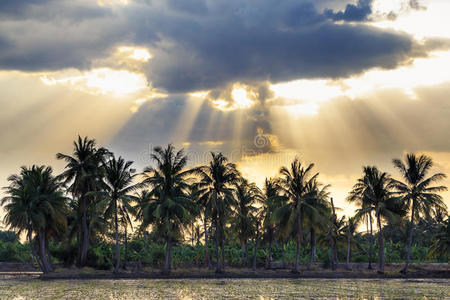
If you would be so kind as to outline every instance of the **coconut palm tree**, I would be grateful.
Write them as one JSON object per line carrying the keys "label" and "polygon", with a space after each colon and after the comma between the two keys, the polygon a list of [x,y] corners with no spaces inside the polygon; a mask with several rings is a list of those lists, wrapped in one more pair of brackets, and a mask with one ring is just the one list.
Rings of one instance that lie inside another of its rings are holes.
{"label": "coconut palm tree", "polygon": [[351,250],[351,245],[353,241],[354,243],[354,236],[356,229],[358,225],[358,219],[354,217],[349,217],[347,221],[344,229],[347,239],[347,247],[346,262],[346,266],[347,270],[351,270],[350,264]]}
{"label": "coconut palm tree", "polygon": [[168,145],[167,148],[155,147],[154,152],[151,157],[155,163],[154,167],[147,167],[144,171],[144,179],[143,184],[150,188],[149,194],[151,198],[143,213],[145,221],[153,224],[155,228],[163,237],[166,241],[166,253],[163,273],[168,274],[170,270],[170,263],[171,249],[173,242],[181,237],[182,230],[185,225],[190,224],[197,211],[197,207],[195,203],[189,196],[189,190],[190,186],[187,178],[192,174],[192,170],[185,170],[187,159],[183,150],[176,152],[172,145]]}
{"label": "coconut palm tree", "polygon": [[308,268],[311,269],[316,255],[316,233],[325,231],[329,222],[330,207],[328,201],[329,193],[327,190],[329,186],[323,186],[316,180],[309,180],[306,185],[307,190],[303,205],[304,206],[303,210],[305,222],[308,226],[310,230],[310,245],[311,247],[310,260]]}
{"label": "coconut palm tree", "polygon": [[384,273],[385,261],[385,253],[382,226],[382,218],[395,218],[395,214],[400,212],[398,206],[398,198],[395,197],[394,188],[394,182],[388,174],[380,171],[374,166],[367,166],[363,168],[364,176],[357,181],[350,193],[350,197],[357,199],[364,199],[366,205],[371,207],[367,211],[374,211],[377,223],[378,229],[379,257],[379,264],[378,273]]}
{"label": "coconut palm tree", "polygon": [[[199,202],[204,208],[204,212],[212,221],[215,228],[216,244],[216,272],[219,273],[223,272],[225,260],[224,239],[224,226],[226,219],[230,215],[231,209],[236,203],[233,193],[233,186],[238,182],[240,177],[235,165],[228,160],[222,153],[211,153],[212,159],[208,165],[197,168],[195,172],[200,179],[197,184],[199,195]],[[222,262],[220,262],[219,253],[219,246],[222,251]]]}
{"label": "coconut palm tree", "polygon": [[120,222],[126,230],[128,226],[131,222],[130,213],[134,213],[134,209],[131,204],[136,198],[130,194],[140,186],[133,183],[134,176],[131,174],[135,171],[131,169],[132,161],[125,161],[121,156],[117,159],[113,156],[105,163],[104,168],[105,173],[103,190],[104,200],[107,204],[105,215],[114,220],[115,243],[116,249],[116,263],[114,268],[114,272],[117,273],[120,266],[119,226]]}
{"label": "coconut palm tree", "polygon": [[134,208],[135,216],[135,221],[139,222],[138,232],[143,233],[144,237],[144,249],[147,249],[148,245],[148,227],[150,224],[146,221],[148,221],[145,217],[144,212],[148,204],[151,200],[151,196],[149,191],[144,189],[141,189],[135,196],[135,204],[133,208]]}
{"label": "coconut palm tree", "polygon": [[433,243],[429,251],[429,255],[432,257],[438,256],[440,255],[448,259],[450,256],[450,216],[447,216],[447,219],[437,226],[437,231],[433,239]]}
{"label": "coconut palm tree", "polygon": [[249,265],[249,258],[247,250],[247,242],[254,232],[254,225],[252,221],[252,216],[256,213],[257,209],[255,205],[260,199],[260,191],[255,183],[249,183],[246,179],[242,178],[236,183],[234,188],[235,192],[234,193],[236,200],[235,214],[233,218],[232,230],[237,233],[237,235],[240,241],[242,253],[242,265]]}
{"label": "coconut palm tree", "polygon": [[[266,268],[270,268],[271,261],[271,257],[272,243],[275,236],[278,232],[278,236],[283,240],[281,231],[276,229],[277,225],[274,220],[274,215],[276,210],[281,207],[285,204],[285,197],[281,196],[279,192],[278,186],[276,180],[270,178],[266,178],[264,184],[263,192],[261,196],[262,212],[262,227],[266,234],[268,242],[268,246],[266,258]],[[283,242],[281,246],[284,252],[284,247]]]}
{"label": "coconut palm tree", "polygon": [[336,212],[336,208],[334,204],[333,198],[330,198],[330,202],[331,208],[328,214],[329,224],[328,231],[328,235],[330,247],[330,251],[331,265],[332,270],[336,270],[338,265],[338,241],[340,237],[342,228],[344,225],[344,217],[338,218]]}
{"label": "coconut palm tree", "polygon": [[[60,153],[56,154],[57,159],[66,161],[65,171],[59,176],[72,195],[75,202],[78,205],[77,210],[81,217],[79,219],[81,222],[80,231],[79,248],[80,249],[78,266],[82,267],[85,265],[89,243],[88,212],[90,206],[94,206],[94,202],[97,195],[90,192],[100,192],[102,173],[102,166],[109,153],[105,148],[96,148],[95,140],[86,137],[82,138],[78,135],[78,139],[74,142],[73,156]],[[87,193],[91,193],[89,197]]]}
{"label": "coconut palm tree", "polygon": [[411,214],[410,225],[408,236],[408,248],[405,266],[401,272],[406,273],[410,262],[411,251],[413,238],[414,224],[416,220],[421,214],[426,215],[434,208],[444,208],[445,206],[441,196],[436,193],[447,190],[446,186],[434,186],[432,185],[444,179],[446,175],[442,173],[436,173],[430,176],[429,174],[433,166],[433,162],[431,158],[425,155],[418,156],[413,153],[408,153],[405,157],[404,162],[399,159],[394,159],[393,163],[395,167],[400,173],[403,178],[403,182],[395,179],[395,187],[403,199],[407,207]]}
{"label": "coconut palm tree", "polygon": [[298,159],[296,158],[289,168],[283,166],[280,170],[281,177],[278,183],[281,194],[287,198],[287,204],[277,210],[274,217],[281,226],[282,230],[290,232],[296,231],[297,243],[296,260],[293,272],[299,272],[299,261],[301,244],[303,237],[303,216],[306,203],[305,200],[309,195],[307,187],[309,181],[314,181],[317,177],[319,173],[311,174],[314,164],[304,167]]}
{"label": "coconut palm tree", "polygon": [[255,225],[255,231],[253,235],[254,240],[253,259],[252,270],[256,272],[257,266],[257,255],[258,247],[260,236],[260,231],[261,225],[263,221],[263,207],[258,207],[256,213],[251,217],[252,221]]}
{"label": "coconut palm tree", "polygon": [[[30,168],[22,167],[19,175],[11,175],[8,179],[11,185],[5,188],[7,195],[1,200],[1,204],[5,208],[6,214],[3,221],[13,229],[17,229],[19,234],[23,231],[27,231],[27,238],[34,258],[38,263],[43,272],[47,273],[53,270],[53,268],[48,260],[48,234],[52,232],[64,231],[67,225],[66,216],[68,211],[67,202],[67,198],[63,194],[61,187],[57,179],[53,176],[51,167],[39,166],[34,165]],[[38,241],[39,249],[39,255],[37,252],[33,243],[32,237],[33,233]]]}
{"label": "coconut palm tree", "polygon": [[369,228],[369,258],[368,269],[372,269],[373,232],[373,221],[374,207],[371,202],[371,198],[370,200],[367,193],[366,195],[362,190],[360,185],[360,188],[354,189],[350,192],[347,198],[346,198],[348,202],[355,204],[360,207],[356,210],[355,218],[359,222],[364,220]]}

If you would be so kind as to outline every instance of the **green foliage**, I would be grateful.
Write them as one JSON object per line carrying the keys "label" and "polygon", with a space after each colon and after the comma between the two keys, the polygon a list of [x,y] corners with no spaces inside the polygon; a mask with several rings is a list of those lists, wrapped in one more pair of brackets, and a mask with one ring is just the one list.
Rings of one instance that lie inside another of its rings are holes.
{"label": "green foliage", "polygon": [[94,247],[89,250],[87,254],[87,265],[94,268],[104,270],[109,270],[113,266],[112,259],[112,247],[106,244],[101,244],[96,247]]}
{"label": "green foliage", "polygon": [[24,245],[14,240],[6,242],[0,241],[0,262],[20,262],[22,263],[31,262],[31,254],[28,245]]}
{"label": "green foliage", "polygon": [[151,243],[147,249],[142,249],[139,254],[139,258],[144,265],[148,265],[159,268],[163,265],[164,261],[165,253],[165,246],[161,244],[153,243]]}
{"label": "green foliage", "polygon": [[3,242],[13,242],[18,240],[18,238],[17,234],[13,231],[0,231],[0,241]]}
{"label": "green foliage", "polygon": [[51,255],[57,259],[57,261],[63,264],[63,266],[68,267],[72,266],[75,262],[75,259],[77,255],[77,247],[76,243],[59,243],[57,244],[51,243],[49,248],[50,252]]}
{"label": "green foliage", "polygon": [[[365,167],[363,175],[354,186],[347,199],[358,206],[356,216],[337,217],[328,197],[327,186],[320,183],[312,164],[306,166],[296,158],[289,168],[282,167],[278,178],[267,179],[263,191],[242,177],[236,166],[220,153],[212,153],[211,161],[205,166],[187,169],[188,162],[183,150],[177,151],[170,144],[167,148],[155,147],[152,156],[153,165],[145,169],[140,175],[143,182],[136,185],[130,163],[121,158],[115,159],[113,154],[104,148],[97,149],[94,140],[79,137],[75,142],[73,156],[58,154],[57,158],[67,162],[65,171],[58,176],[53,176],[51,167],[40,166],[22,167],[20,174],[8,177],[10,184],[1,203],[6,213],[4,223],[17,232],[0,231],[0,262],[31,262],[33,257],[45,273],[54,269],[46,260],[48,250],[53,262],[65,266],[90,266],[97,269],[110,269],[116,260],[116,272],[122,258],[156,268],[164,267],[164,272],[177,268],[205,265],[205,248],[200,243],[208,235],[209,255],[217,270],[221,273],[220,254],[226,266],[245,267],[248,263],[242,260],[242,247],[246,244],[249,262],[253,261],[255,242],[257,238],[256,264],[263,267],[270,253],[272,261],[282,262],[282,250],[280,240],[284,241],[285,263],[298,269],[298,263],[309,263],[312,248],[316,244],[316,261],[327,265],[345,261],[347,243],[351,252],[350,261],[355,262],[369,262],[369,234],[356,232],[360,221],[377,224],[375,230],[371,227],[370,232],[373,236],[372,261],[395,263],[410,259],[415,262],[433,261],[448,262],[450,245],[450,223],[447,209],[439,193],[447,187],[431,185],[446,177],[440,173],[429,176],[432,161],[430,157],[408,154],[405,161],[394,160],[394,165],[402,174],[404,182],[394,180],[389,174],[374,167]],[[20,242],[21,233],[26,233],[27,245]],[[330,243],[335,254],[330,261]],[[144,243],[143,232],[148,245]]]}

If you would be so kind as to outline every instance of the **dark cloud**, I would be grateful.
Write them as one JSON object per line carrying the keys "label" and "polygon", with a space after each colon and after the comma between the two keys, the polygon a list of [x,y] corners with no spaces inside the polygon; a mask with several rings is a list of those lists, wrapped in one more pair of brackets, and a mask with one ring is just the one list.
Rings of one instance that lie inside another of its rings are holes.
{"label": "dark cloud", "polygon": [[347,4],[347,5],[344,11],[340,11],[335,13],[334,11],[329,9],[325,10],[325,15],[329,18],[335,21],[351,21],[355,22],[366,21],[370,18],[369,17],[372,12],[372,4],[373,0],[358,0],[358,3],[356,5],[352,4]]}
{"label": "dark cloud", "polygon": [[22,19],[8,14],[14,21],[0,19],[0,40],[8,40],[8,47],[0,48],[0,69],[37,70],[54,70],[72,67],[82,69],[90,68],[93,62],[106,57],[119,45],[135,45],[149,48],[154,58],[145,65],[145,73],[154,87],[164,89],[172,93],[199,90],[222,89],[236,82],[255,84],[264,81],[277,82],[302,78],[338,78],[360,73],[374,67],[391,68],[408,61],[413,56],[426,54],[413,51],[415,43],[411,36],[402,33],[375,28],[363,24],[351,25],[344,22],[362,20],[370,13],[370,1],[359,1],[356,5],[348,4],[343,12],[333,13],[333,19],[343,20],[344,24],[337,24],[327,18],[330,12],[324,14],[316,8],[331,1],[289,0],[264,0],[253,2],[239,0],[151,1],[134,1],[125,6],[97,6],[95,2],[83,1],[48,1],[38,3],[33,1],[26,5],[22,0],[15,7],[13,2],[7,1],[10,12],[23,11]]}
{"label": "dark cloud", "polygon": [[206,2],[203,0],[193,0],[189,1],[183,0],[167,0],[169,7],[177,11],[193,14],[202,14],[206,13],[208,9],[207,8]]}
{"label": "dark cloud", "polygon": [[0,19],[3,18],[7,17],[12,18],[20,16],[26,14],[28,9],[33,6],[40,5],[44,5],[53,0],[3,0],[1,1],[0,2]]}
{"label": "dark cloud", "polygon": [[112,16],[112,10],[107,7],[102,7],[97,5],[93,2],[79,0],[73,1],[49,0],[2,0],[0,3],[0,20],[30,20],[35,19],[48,22],[80,22],[87,19],[98,18],[108,16]]}
{"label": "dark cloud", "polygon": [[147,74],[154,86],[161,87],[169,91],[181,92],[215,88],[234,82],[255,82],[268,80],[272,82],[278,82],[302,78],[337,78],[359,73],[372,67],[393,68],[408,59],[413,45],[411,38],[404,34],[394,33],[365,26],[336,25],[327,23],[305,28],[300,31],[280,31],[273,29],[243,28],[230,22],[229,26],[212,29],[206,25],[195,34],[191,35],[180,27],[178,45],[162,51],[156,49],[155,59],[148,63]]}

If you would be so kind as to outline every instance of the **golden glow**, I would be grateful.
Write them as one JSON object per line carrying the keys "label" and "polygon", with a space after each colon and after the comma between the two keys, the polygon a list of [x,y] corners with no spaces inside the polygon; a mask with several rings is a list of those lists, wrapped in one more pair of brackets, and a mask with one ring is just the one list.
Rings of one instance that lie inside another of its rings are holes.
{"label": "golden glow", "polygon": [[416,99],[416,95],[414,90],[416,87],[431,86],[441,84],[450,81],[449,75],[441,70],[450,69],[450,52],[434,52],[429,55],[429,57],[416,59],[409,65],[390,70],[372,70],[367,72],[362,75],[336,81],[316,80],[299,80],[286,83],[272,85],[271,88],[275,94],[275,98],[281,98],[291,100],[290,102],[280,105],[282,107],[293,116],[308,115],[313,115],[317,113],[320,103],[341,96],[346,96],[352,99],[366,95],[382,89],[401,89],[408,96],[412,99]]}
{"label": "golden glow", "polygon": [[49,85],[55,85],[60,84],[92,94],[110,94],[118,96],[123,96],[132,94],[148,88],[148,84],[144,75],[139,73],[135,73],[125,70],[115,70],[107,68],[99,68],[87,72],[73,71],[60,73],[55,76],[42,76],[41,79],[44,84]]}
{"label": "golden glow", "polygon": [[218,99],[220,100],[216,100],[212,101],[212,103],[214,106],[216,108],[222,111],[228,111],[233,110],[233,109],[229,107],[229,103],[227,101]]}
{"label": "golden glow", "polygon": [[210,91],[196,91],[198,92],[193,92],[188,94],[189,96],[197,98],[201,98],[205,99],[209,92]]}
{"label": "golden glow", "polygon": [[197,144],[202,145],[206,145],[215,146],[222,145],[225,143],[222,141],[203,141],[205,142],[200,142]]}
{"label": "golden glow", "polygon": [[341,82],[344,95],[354,98],[381,89],[391,89],[395,88],[402,89],[406,95],[410,96],[410,98],[415,99],[414,88],[422,86],[431,86],[440,84],[450,80],[449,75],[441,71],[450,68],[450,52],[437,52],[430,54],[429,58],[416,59],[411,65],[402,67],[392,70],[375,70],[367,72],[361,76],[343,80]]}
{"label": "golden glow", "polygon": [[283,113],[286,113],[295,119],[307,115],[316,115],[318,111],[320,102],[323,102],[339,96],[343,94],[341,87],[335,82],[324,80],[297,80],[290,82],[272,85],[271,88],[275,95],[275,98],[279,98],[288,99],[287,103],[283,103],[280,105],[275,105],[275,108]]}
{"label": "golden glow", "polygon": [[291,117],[296,118],[307,115],[316,115],[318,111],[318,107],[319,108],[317,103],[313,103],[310,102],[303,104],[286,105],[282,107],[284,108],[286,114],[287,112]]}
{"label": "golden glow", "polygon": [[334,97],[336,97],[342,94],[341,88],[337,85],[331,81],[325,80],[297,80],[289,82],[271,85],[271,90],[275,93],[275,97],[278,97],[290,99],[300,99],[304,101],[311,102],[319,102],[326,101]]}
{"label": "golden glow", "polygon": [[117,49],[119,53],[127,56],[128,58],[136,60],[145,62],[151,59],[152,57],[148,50],[144,48],[130,47],[121,47]]}
{"label": "golden glow", "polygon": [[450,13],[450,1],[446,0],[437,0],[427,3],[426,4],[426,9],[404,11],[405,1],[381,0],[377,0],[374,4],[374,10],[387,14],[392,11],[395,12],[400,12],[396,19],[394,21],[384,20],[370,24],[383,28],[391,28],[407,32],[413,35],[418,39],[428,36],[435,37],[450,37],[450,33],[446,24],[448,24],[448,16]]}
{"label": "golden glow", "polygon": [[[232,86],[230,99],[218,98],[220,99],[211,100],[211,102],[215,108],[221,111],[233,111],[239,109],[246,109],[251,107],[256,103],[249,96],[248,86],[243,84],[237,83]],[[207,97],[210,92],[202,91],[197,92],[189,94],[195,97]]]}
{"label": "golden glow", "polygon": [[253,102],[247,96],[247,91],[243,88],[236,88],[238,89],[233,89],[232,94],[235,104],[238,108],[247,108],[251,106],[252,106]]}

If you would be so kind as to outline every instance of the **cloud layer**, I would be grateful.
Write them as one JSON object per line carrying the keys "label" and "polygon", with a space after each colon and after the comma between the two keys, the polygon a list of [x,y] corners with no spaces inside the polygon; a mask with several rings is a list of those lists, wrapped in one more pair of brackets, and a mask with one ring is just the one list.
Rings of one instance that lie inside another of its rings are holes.
{"label": "cloud layer", "polygon": [[[117,47],[123,45],[134,45],[149,48],[153,58],[143,67],[148,79],[154,87],[174,93],[221,88],[236,82],[253,83],[264,81],[278,82],[302,78],[338,78],[360,73],[371,68],[394,68],[400,64],[406,63],[413,57],[427,55],[422,51],[417,51],[416,42],[408,34],[372,27],[364,22],[347,23],[351,21],[367,21],[371,12],[371,0],[361,0],[356,4],[338,1],[343,10],[335,9],[336,1],[285,0],[262,0],[255,3],[241,0],[149,1],[140,0],[130,1],[128,5],[109,5],[99,6],[93,1],[80,0],[74,1],[7,1],[0,3],[0,69],[38,71],[68,68],[89,69],[94,63],[111,56]],[[334,9],[321,9],[328,6]]]}

